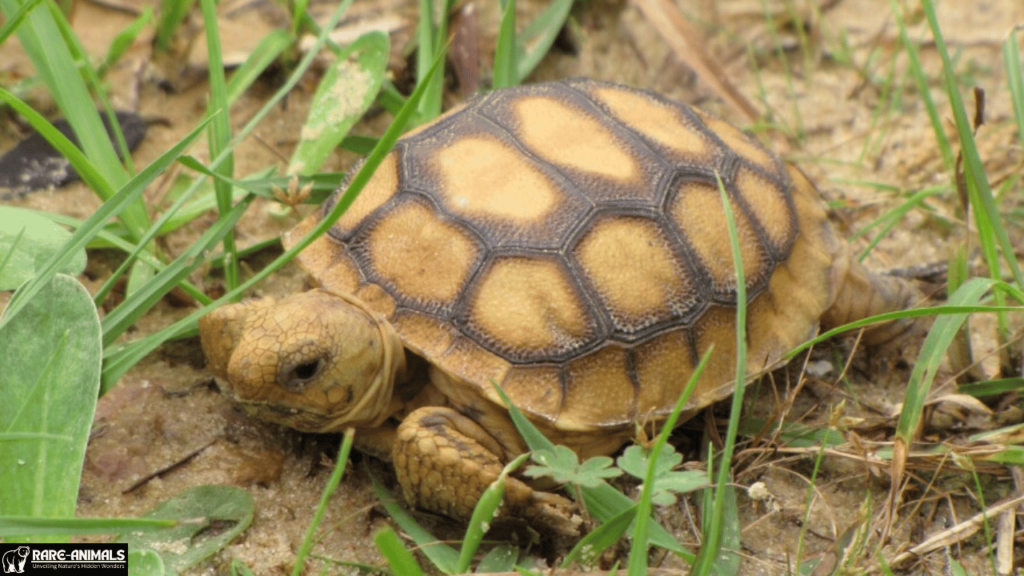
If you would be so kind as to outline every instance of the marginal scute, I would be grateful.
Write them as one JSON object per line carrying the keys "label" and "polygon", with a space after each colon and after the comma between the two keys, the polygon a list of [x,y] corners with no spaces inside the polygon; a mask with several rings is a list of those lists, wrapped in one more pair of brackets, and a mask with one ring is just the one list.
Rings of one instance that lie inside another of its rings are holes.
{"label": "marginal scute", "polygon": [[[398,188],[399,178],[398,169],[398,153],[387,155],[367,183],[353,202],[337,221],[332,232],[336,237],[345,238],[354,231],[355,227],[374,211],[394,196]],[[327,205],[334,207],[333,202]]]}
{"label": "marginal scute", "polygon": [[[522,410],[551,423],[556,422],[564,402],[561,380],[561,368],[555,365],[536,365],[534,366],[518,366],[509,372],[507,378],[500,384],[507,396]],[[488,383],[486,393],[500,406],[501,401]]]}
{"label": "marginal scute", "polygon": [[412,310],[404,309],[397,312],[390,320],[395,329],[406,338],[407,345],[415,341],[415,346],[410,346],[416,354],[428,358],[435,358],[440,357],[451,348],[458,331],[450,324],[438,321],[436,317]]}
{"label": "marginal scute", "polygon": [[596,336],[596,326],[587,303],[562,262],[554,258],[537,256],[532,258],[520,257],[499,257],[488,263],[475,280],[468,306],[467,327],[484,345],[516,362],[527,362],[567,355],[593,341]]}
{"label": "marginal scute", "polygon": [[512,367],[509,361],[495,354],[483,350],[473,341],[461,335],[454,339],[451,345],[439,356],[431,359],[442,365],[445,371],[471,382],[476,383],[480,389],[489,388],[492,380],[501,384],[506,380]]}
{"label": "marginal scute", "polygon": [[399,203],[372,225],[358,241],[357,260],[377,277],[401,303],[415,303],[416,308],[443,313],[450,311],[481,257],[481,251],[470,234],[453,223],[440,219],[426,202],[412,200]]}
{"label": "marginal scute", "polygon": [[[716,390],[721,385],[734,382],[736,373],[735,360],[736,341],[735,308],[720,306],[711,306],[701,317],[692,329],[696,349],[700,355],[713,346],[713,352],[699,380],[697,393],[705,393],[710,390]],[[695,394],[696,399],[702,397]]]}
{"label": "marginal scute", "polygon": [[619,346],[607,345],[599,349],[567,363],[565,370],[566,394],[564,405],[556,423],[562,430],[579,430],[592,429],[595,421],[610,425],[615,424],[627,424],[635,414],[636,387],[630,378],[627,350]]}
{"label": "marginal scute", "polygon": [[[660,334],[637,346],[633,350],[634,364],[638,381],[643,383],[638,391],[636,412],[639,419],[661,414],[670,409],[683,391],[688,379],[680,376],[691,374],[695,365],[694,354],[688,330],[681,328],[677,328]],[[690,406],[700,401],[700,394],[691,395]]]}
{"label": "marginal scute", "polygon": [[675,251],[676,247],[655,219],[650,218],[604,215],[590,225],[573,251],[584,277],[589,281],[604,307],[608,309],[616,330],[625,334],[636,333],[654,324],[687,315],[697,303],[699,296],[685,265]]}

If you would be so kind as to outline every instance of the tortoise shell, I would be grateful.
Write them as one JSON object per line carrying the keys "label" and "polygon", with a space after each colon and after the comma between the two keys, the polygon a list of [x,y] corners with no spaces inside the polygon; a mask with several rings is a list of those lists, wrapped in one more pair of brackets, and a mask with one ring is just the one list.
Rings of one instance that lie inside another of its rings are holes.
{"label": "tortoise shell", "polygon": [[[731,394],[734,377],[736,277],[719,185],[725,188],[736,222],[748,297],[748,374],[777,365],[783,353],[815,333],[820,315],[836,300],[833,261],[839,248],[812,185],[747,135],[723,121],[649,92],[583,78],[496,91],[472,101],[400,139],[354,202],[331,229],[300,254],[299,261],[325,290],[357,297],[393,324],[406,347],[448,375],[448,396],[481,397],[501,403],[489,382],[498,382],[520,409],[560,430],[590,431],[668,414],[704,351],[714,345],[714,354],[687,406],[689,413]],[[284,237],[290,247],[329,213],[345,190],[343,186],[322,208]]]}

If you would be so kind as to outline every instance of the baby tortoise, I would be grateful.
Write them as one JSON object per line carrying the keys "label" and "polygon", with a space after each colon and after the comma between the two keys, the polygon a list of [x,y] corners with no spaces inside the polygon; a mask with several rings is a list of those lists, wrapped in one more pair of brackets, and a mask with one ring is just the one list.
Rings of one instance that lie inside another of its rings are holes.
{"label": "baby tortoise", "polygon": [[[913,304],[916,292],[900,280],[867,272],[834,234],[813,184],[738,129],[706,113],[644,91],[583,78],[494,91],[462,106],[401,139],[346,214],[297,258],[319,287],[278,301],[270,299],[222,307],[201,320],[202,344],[213,371],[239,403],[257,417],[309,432],[334,432],[356,426],[358,448],[392,461],[409,504],[459,519],[467,519],[482,492],[509,460],[527,450],[490,382],[494,380],[550,439],[573,449],[583,458],[613,453],[633,436],[636,422],[655,422],[669,413],[704,350],[713,345],[714,354],[689,401],[684,417],[732,394],[734,378],[736,279],[717,177],[727,190],[736,221],[748,296],[748,374],[755,375],[777,366],[785,352],[814,335],[820,326],[830,327]],[[510,478],[502,511],[550,525],[565,526],[566,500]],[[340,192],[283,238],[291,247],[330,211]],[[883,342],[906,330],[907,322],[869,330],[868,342]]]}

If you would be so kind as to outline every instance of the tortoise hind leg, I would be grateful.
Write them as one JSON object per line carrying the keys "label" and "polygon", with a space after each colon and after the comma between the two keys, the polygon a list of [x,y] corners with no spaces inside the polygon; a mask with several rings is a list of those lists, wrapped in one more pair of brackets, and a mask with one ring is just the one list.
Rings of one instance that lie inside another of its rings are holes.
{"label": "tortoise hind leg", "polygon": [[[409,414],[400,424],[393,454],[394,465],[406,499],[411,505],[461,520],[468,520],[485,489],[498,477],[503,467],[501,446],[480,425],[453,409],[445,407],[423,407]],[[506,480],[504,502],[498,513],[525,518],[562,534],[576,535],[578,529],[570,514],[571,501],[553,494],[536,491],[520,480],[510,477]]]}
{"label": "tortoise hind leg", "polygon": [[[832,328],[871,316],[910,308],[917,302],[919,295],[915,288],[903,279],[871,272],[858,262],[848,251],[837,258],[836,298],[834,303],[822,316],[823,327]],[[895,340],[916,329],[919,325],[917,318],[904,318],[876,325],[864,329],[863,341],[870,345],[879,345]],[[847,261],[840,266],[840,259]]]}

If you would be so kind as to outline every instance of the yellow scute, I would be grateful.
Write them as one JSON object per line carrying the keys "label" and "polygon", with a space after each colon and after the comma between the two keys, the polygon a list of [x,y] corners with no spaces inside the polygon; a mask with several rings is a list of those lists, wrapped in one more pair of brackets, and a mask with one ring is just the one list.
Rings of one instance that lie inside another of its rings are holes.
{"label": "yellow scute", "polygon": [[438,151],[432,162],[443,183],[437,190],[451,212],[471,218],[490,217],[511,221],[518,224],[529,223],[541,218],[556,207],[558,192],[549,178],[518,151],[493,137],[478,136],[462,138]]}
{"label": "yellow scute", "polygon": [[396,193],[398,185],[398,166],[396,153],[390,153],[381,163],[369,181],[364,187],[354,201],[339,219],[336,225],[346,233],[350,232],[368,215],[382,205]]}
{"label": "yellow scute", "polygon": [[424,303],[444,306],[452,303],[478,260],[479,249],[469,235],[455,224],[439,220],[424,203],[407,201],[389,212],[373,229],[368,237],[370,266],[391,283],[400,293]]}
{"label": "yellow scute", "polygon": [[638,217],[604,218],[596,222],[582,239],[576,250],[577,257],[619,329],[633,331],[667,319],[675,312],[681,312],[695,303],[696,295],[685,269],[673,252],[672,243],[654,220]]}
{"label": "yellow scute", "polygon": [[683,156],[696,159],[709,157],[711,149],[709,144],[696,129],[689,125],[688,119],[680,112],[645,95],[615,87],[603,87],[593,91],[592,95],[606,104],[618,118],[641,134],[670,149]]}
{"label": "yellow scute", "polygon": [[748,168],[741,168],[736,175],[736,187],[767,234],[769,240],[777,250],[781,250],[795,233],[794,226],[794,221],[791,217],[790,207],[786,200],[785,191],[777,187],[769,181]]}
{"label": "yellow scute", "polygon": [[556,260],[543,258],[508,257],[496,259],[482,274],[470,304],[470,322],[485,339],[506,350],[526,353],[559,354],[579,347],[592,336],[593,323],[576,289],[568,279],[568,274]]}
{"label": "yellow scute", "polygon": [[635,412],[636,390],[629,377],[629,370],[626,350],[617,346],[606,346],[566,365],[566,381],[567,393],[564,406],[556,424],[562,429],[592,428],[596,424],[606,425],[626,423],[632,418]]}
{"label": "yellow scute", "polygon": [[567,166],[591,174],[600,175],[624,182],[637,180],[641,174],[637,161],[628,153],[618,137],[595,118],[552,98],[535,96],[522,98],[515,102],[514,108],[518,121],[517,133],[520,141],[532,151],[556,166]]}
{"label": "yellow scute", "polygon": [[[681,229],[686,239],[698,254],[702,264],[709,274],[716,291],[735,289],[735,271],[726,218],[720,192],[717,187],[701,182],[683,182],[678,188],[668,211]],[[751,224],[735,201],[730,201],[736,227],[745,278],[749,281],[762,275],[766,269],[765,255],[759,239]]]}

